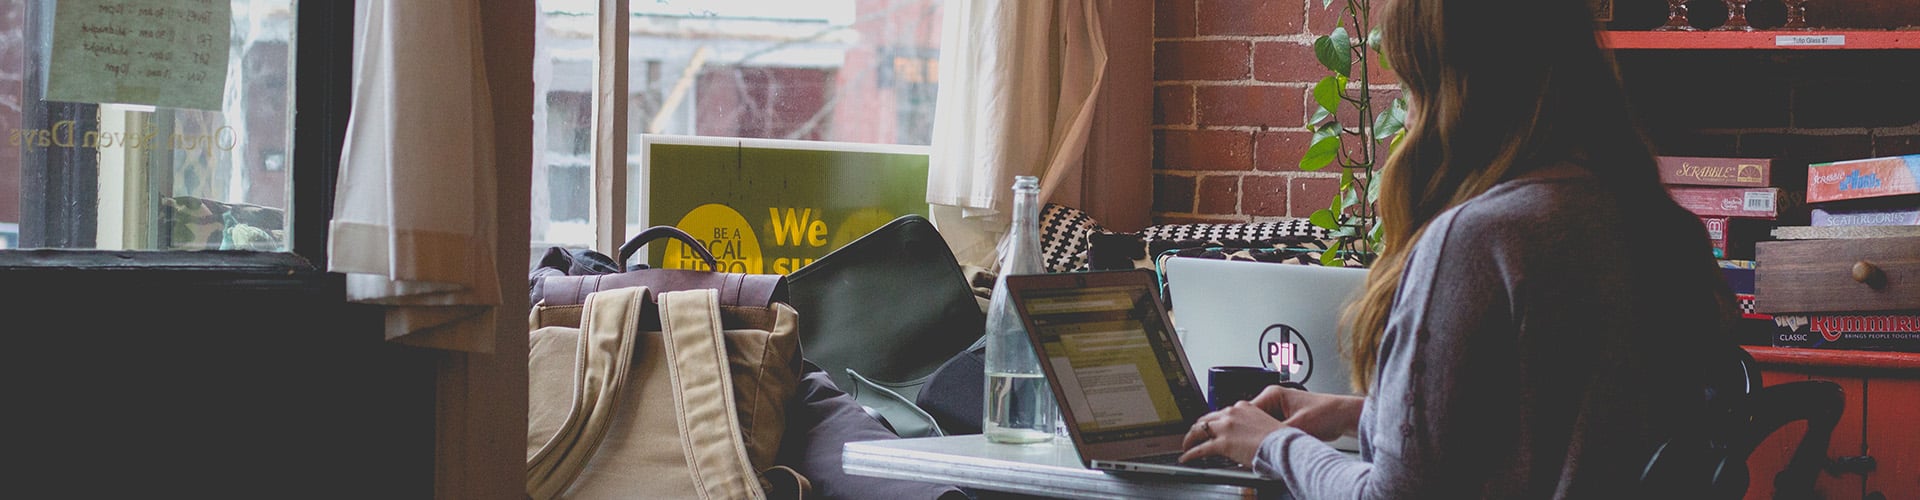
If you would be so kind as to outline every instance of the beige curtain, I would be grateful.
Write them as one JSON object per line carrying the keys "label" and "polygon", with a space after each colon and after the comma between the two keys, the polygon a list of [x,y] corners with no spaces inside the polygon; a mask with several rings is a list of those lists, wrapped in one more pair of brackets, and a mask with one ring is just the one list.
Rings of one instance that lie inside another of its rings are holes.
{"label": "beige curtain", "polygon": [[1097,0],[946,0],[940,59],[940,86],[931,151],[928,192],[933,219],[963,265],[994,268],[997,249],[1009,221],[1013,177],[1030,174],[1041,179],[1042,201],[1058,196],[1063,189],[1078,191],[1083,157],[1108,62]]}
{"label": "beige curtain", "polygon": [[348,300],[384,307],[387,339],[415,345],[473,352],[491,352],[501,289],[495,263],[496,236],[495,159],[490,140],[494,131],[476,0],[361,0],[357,6],[351,117],[343,152],[330,235],[329,270],[346,274]]}

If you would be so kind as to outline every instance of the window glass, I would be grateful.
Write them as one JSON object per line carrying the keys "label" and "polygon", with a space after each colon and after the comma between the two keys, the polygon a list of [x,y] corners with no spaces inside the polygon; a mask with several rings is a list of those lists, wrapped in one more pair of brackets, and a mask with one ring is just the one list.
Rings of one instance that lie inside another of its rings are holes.
{"label": "window glass", "polygon": [[290,191],[294,2],[290,0],[0,0],[0,130],[8,136],[0,145],[0,248],[47,248],[131,250],[288,250]]}
{"label": "window glass", "polygon": [[[630,0],[628,127],[629,133],[628,235],[639,231],[639,140],[642,133],[919,145],[930,144],[935,98],[942,9],[940,0]],[[591,93],[596,52],[596,0],[540,0],[543,29],[536,45],[536,80],[545,110],[536,110],[536,158],[534,178],[533,238],[536,255],[549,246],[587,247],[592,244],[590,185]]]}

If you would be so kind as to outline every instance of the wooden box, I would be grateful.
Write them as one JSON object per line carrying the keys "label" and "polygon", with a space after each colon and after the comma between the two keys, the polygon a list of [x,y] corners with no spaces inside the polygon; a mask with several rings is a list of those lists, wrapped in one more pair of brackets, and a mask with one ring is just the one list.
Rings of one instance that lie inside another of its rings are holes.
{"label": "wooden box", "polygon": [[1759,263],[1755,278],[1756,311],[1769,314],[1821,312],[1920,310],[1920,237],[1885,237],[1879,238],[1769,241],[1756,244],[1756,259]]}

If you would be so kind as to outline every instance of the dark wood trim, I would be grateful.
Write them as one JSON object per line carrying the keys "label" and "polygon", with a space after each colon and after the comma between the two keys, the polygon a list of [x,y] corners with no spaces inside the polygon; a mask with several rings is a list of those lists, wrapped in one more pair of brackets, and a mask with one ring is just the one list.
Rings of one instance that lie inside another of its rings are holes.
{"label": "dark wood trim", "polygon": [[[66,146],[44,147],[21,147],[21,183],[22,203],[19,245],[24,248],[90,248],[95,246],[98,198],[98,154],[70,143]],[[22,87],[23,129],[56,131],[55,142],[62,137],[73,142],[98,128],[97,104],[44,101],[49,53],[40,49],[51,34],[53,22],[53,1],[24,1],[26,20],[22,25],[26,68]],[[63,132],[55,130],[60,123],[71,123]]]}
{"label": "dark wood trim", "polygon": [[292,182],[291,245],[293,253],[322,266],[326,263],[329,221],[333,212],[335,187],[351,104],[351,88],[354,11],[354,2],[297,1],[296,49],[293,155]]}
{"label": "dark wood trim", "polygon": [[151,269],[177,272],[186,271],[215,271],[256,274],[293,275],[317,272],[317,267],[298,254],[229,250],[185,251],[127,251],[29,249],[0,252],[0,272],[38,270],[67,271]]}

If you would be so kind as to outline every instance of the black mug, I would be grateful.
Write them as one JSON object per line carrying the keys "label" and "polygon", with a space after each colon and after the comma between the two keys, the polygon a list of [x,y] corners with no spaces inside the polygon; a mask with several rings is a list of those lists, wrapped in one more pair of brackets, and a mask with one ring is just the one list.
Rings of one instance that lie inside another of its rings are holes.
{"label": "black mug", "polygon": [[1285,375],[1280,372],[1257,366],[1217,366],[1209,369],[1208,386],[1208,396],[1209,406],[1215,411],[1241,401],[1250,400],[1262,392],[1269,385],[1298,385],[1287,382]]}

